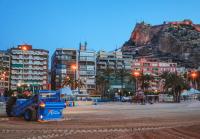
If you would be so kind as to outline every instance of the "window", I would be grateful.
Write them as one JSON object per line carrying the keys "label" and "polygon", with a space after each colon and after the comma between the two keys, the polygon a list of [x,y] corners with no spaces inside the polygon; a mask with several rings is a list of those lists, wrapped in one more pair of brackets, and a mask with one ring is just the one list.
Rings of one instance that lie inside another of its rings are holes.
{"label": "window", "polygon": [[143,66],[150,66],[150,63],[143,63]]}

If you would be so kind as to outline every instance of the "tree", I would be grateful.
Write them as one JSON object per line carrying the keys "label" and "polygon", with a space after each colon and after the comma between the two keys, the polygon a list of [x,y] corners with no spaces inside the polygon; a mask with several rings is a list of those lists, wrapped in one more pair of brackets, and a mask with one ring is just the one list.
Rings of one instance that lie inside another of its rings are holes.
{"label": "tree", "polygon": [[109,85],[111,77],[111,75],[113,72],[113,70],[111,68],[107,67],[106,69],[101,71],[97,72],[96,79],[96,87],[98,88],[96,88],[99,92],[103,92],[103,96],[106,96],[105,93],[107,90],[108,88],[109,90]]}
{"label": "tree", "polygon": [[[105,92],[105,85],[107,81],[105,77],[105,76],[102,75],[102,73],[98,72],[96,76],[96,89],[99,93],[100,94],[102,93],[100,92]],[[105,96],[105,94],[102,95]]]}
{"label": "tree", "polygon": [[124,85],[125,77],[127,77],[131,74],[124,68],[120,69],[119,68],[116,72],[116,74],[115,75],[117,80],[117,78],[120,79],[121,86],[121,90],[119,96],[120,94],[120,99],[121,101],[123,94],[124,96]]}
{"label": "tree", "polygon": [[78,80],[74,80],[71,78],[67,76],[64,81],[62,85],[62,87],[66,86],[66,85],[74,89],[83,87],[85,85],[83,81],[79,79]]}
{"label": "tree", "polygon": [[155,79],[154,78],[152,75],[147,74],[143,74],[139,77],[139,81],[141,81],[141,87],[143,91],[149,88],[150,86],[150,82]]}
{"label": "tree", "polygon": [[72,89],[74,85],[74,80],[71,78],[67,76],[64,80],[61,87],[67,86],[66,85],[71,87]]}
{"label": "tree", "polygon": [[175,102],[180,102],[180,95],[182,90],[190,88],[189,87],[189,86],[184,78],[180,76],[175,73],[166,72],[162,74],[161,77],[162,78],[165,80],[164,83],[164,88],[168,90],[171,89],[173,95],[174,101]]}

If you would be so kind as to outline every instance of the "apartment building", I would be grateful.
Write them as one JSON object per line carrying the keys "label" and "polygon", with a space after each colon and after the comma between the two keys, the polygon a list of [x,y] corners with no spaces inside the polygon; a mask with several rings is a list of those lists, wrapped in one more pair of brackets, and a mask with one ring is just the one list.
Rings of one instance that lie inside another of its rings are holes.
{"label": "apartment building", "polygon": [[87,47],[87,43],[83,44],[85,45],[81,44],[80,44],[78,52],[78,76],[80,81],[83,82],[84,85],[80,88],[79,92],[82,94],[86,94],[91,95],[95,93],[96,87],[95,77],[96,75],[96,52],[92,50],[88,50]]}
{"label": "apartment building", "polygon": [[4,90],[9,90],[10,88],[10,54],[6,51],[0,51],[0,92],[4,92]]}
{"label": "apartment building", "polygon": [[[121,51],[115,51],[109,52],[103,51],[99,51],[97,54],[97,75],[103,75],[104,77],[107,81],[108,82],[106,87],[107,91],[107,93],[114,93],[117,91],[122,90],[130,92],[133,91],[133,84],[132,86],[129,82],[128,84],[128,79],[125,77],[123,77],[124,82],[121,81],[123,80],[120,80],[118,72],[120,71],[120,70],[128,73],[129,72],[131,73],[132,58],[126,57],[124,57]],[[102,88],[98,86],[97,91],[104,94],[101,95],[105,95],[105,89],[102,90]],[[109,71],[110,69],[111,73],[110,75],[107,75],[104,73]],[[107,77],[108,76],[110,77]]]}
{"label": "apartment building", "polygon": [[170,62],[166,62],[157,60],[141,58],[142,59],[134,59],[132,65],[132,69],[133,71],[137,71],[143,74],[147,74],[153,76],[154,78],[154,79],[150,84],[151,88],[149,89],[156,90],[160,90],[160,92],[163,88],[163,84],[160,79],[160,75],[165,72],[177,72],[177,63]]}
{"label": "apartment building", "polygon": [[164,72],[176,72],[177,70],[177,63],[170,62],[166,62],[155,60],[148,59],[142,58],[141,59],[137,59],[133,60],[132,66],[132,70],[135,70],[143,72],[145,74],[149,74],[155,76],[161,75]]}
{"label": "apartment building", "polygon": [[32,45],[22,44],[24,45],[18,45],[18,47],[16,48],[12,48],[10,49],[11,59],[11,67],[10,65],[11,71],[11,89],[17,89],[18,86],[26,86],[35,87],[46,89],[48,88],[48,56],[49,52],[47,50],[41,49],[34,49],[33,50]]}
{"label": "apartment building", "polygon": [[131,65],[132,59],[130,58],[124,58],[121,51],[105,52],[107,51],[99,51],[97,55],[97,69],[98,71],[105,70],[108,68],[115,70],[116,69],[122,69],[131,70]]}
{"label": "apartment building", "polygon": [[[62,88],[63,86],[64,81],[67,77],[73,79],[71,80],[76,80],[77,78],[77,69],[76,71],[77,65],[77,51],[76,49],[64,48],[57,48],[52,56],[51,61],[51,83],[52,89],[56,90]],[[72,65],[75,68],[74,70],[72,67]]]}

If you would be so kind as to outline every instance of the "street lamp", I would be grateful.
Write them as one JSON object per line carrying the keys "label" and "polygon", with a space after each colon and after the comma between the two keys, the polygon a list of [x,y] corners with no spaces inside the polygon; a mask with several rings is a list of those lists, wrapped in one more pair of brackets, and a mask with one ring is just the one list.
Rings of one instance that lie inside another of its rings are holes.
{"label": "street lamp", "polygon": [[134,70],[133,75],[135,78],[135,92],[137,92],[138,85],[138,81],[137,80],[140,75],[140,72],[139,71],[135,71]]}
{"label": "street lamp", "polygon": [[76,69],[77,69],[76,65],[72,65],[71,68],[73,71],[74,69],[74,88],[75,90],[76,77]]}
{"label": "street lamp", "polygon": [[190,76],[192,77],[194,83],[194,87],[196,90],[196,80],[194,79],[196,79],[198,75],[197,75],[196,71],[193,71]]}

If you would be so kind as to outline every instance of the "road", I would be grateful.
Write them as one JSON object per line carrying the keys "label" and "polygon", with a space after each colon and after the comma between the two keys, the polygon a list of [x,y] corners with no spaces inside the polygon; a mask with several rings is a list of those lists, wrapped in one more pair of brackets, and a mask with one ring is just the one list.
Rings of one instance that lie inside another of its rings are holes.
{"label": "road", "polygon": [[151,104],[144,105],[125,103],[106,103],[90,106],[83,106],[71,108],[67,108],[64,113],[65,117],[62,121],[41,123],[37,122],[27,122],[20,118],[14,118],[0,117],[0,139],[22,139],[20,138],[28,139],[94,139],[111,139],[115,138],[120,139],[177,139],[200,139],[200,102],[196,101],[197,102],[189,102],[178,104],[160,104],[162,103],[157,104],[149,105]]}

